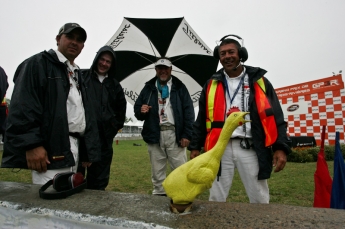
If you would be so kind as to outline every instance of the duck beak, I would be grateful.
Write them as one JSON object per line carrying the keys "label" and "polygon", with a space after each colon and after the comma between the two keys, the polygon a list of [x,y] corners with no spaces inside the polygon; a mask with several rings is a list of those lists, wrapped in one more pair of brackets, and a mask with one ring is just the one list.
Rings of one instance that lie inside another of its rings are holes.
{"label": "duck beak", "polygon": [[244,112],[243,116],[245,124],[247,122],[251,122],[251,120],[248,120],[244,118],[246,117],[244,116],[249,115],[250,112]]}

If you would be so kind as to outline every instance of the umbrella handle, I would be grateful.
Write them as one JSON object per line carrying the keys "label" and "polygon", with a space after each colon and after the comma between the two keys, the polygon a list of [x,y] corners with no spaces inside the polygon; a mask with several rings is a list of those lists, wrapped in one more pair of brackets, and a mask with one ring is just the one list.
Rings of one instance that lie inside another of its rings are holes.
{"label": "umbrella handle", "polygon": [[152,91],[151,91],[148,99],[147,104],[148,106],[152,93]]}

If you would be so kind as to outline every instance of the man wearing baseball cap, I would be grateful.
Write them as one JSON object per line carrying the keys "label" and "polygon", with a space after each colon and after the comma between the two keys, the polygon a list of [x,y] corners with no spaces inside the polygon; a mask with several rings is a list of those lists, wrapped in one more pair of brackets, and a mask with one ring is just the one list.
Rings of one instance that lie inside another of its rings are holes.
{"label": "man wearing baseball cap", "polygon": [[[56,173],[69,172],[75,172],[80,158],[89,164],[100,160],[99,155],[100,149],[97,126],[90,102],[93,95],[84,86],[79,67],[74,62],[82,50],[87,36],[85,31],[78,23],[67,23],[61,27],[56,38],[57,50],[44,51],[27,59],[19,65],[14,76],[15,87],[13,92],[6,131],[6,136],[1,167],[12,168],[26,168],[32,170],[32,180],[34,184],[43,184],[52,179]],[[85,149],[79,152],[80,141],[86,142],[83,145]]]}
{"label": "man wearing baseball cap", "polygon": [[173,170],[187,161],[186,152],[186,147],[188,146],[192,136],[192,125],[194,121],[194,110],[192,101],[189,93],[185,85],[177,78],[171,74],[172,70],[172,62],[167,58],[159,58],[155,64],[156,76],[146,83],[134,105],[134,111],[137,119],[145,121],[143,127],[142,134],[144,141],[148,144],[148,148],[151,164],[151,175],[153,186],[152,194],[157,195],[166,196],[162,183],[166,177],[166,165],[168,161],[172,170]]}

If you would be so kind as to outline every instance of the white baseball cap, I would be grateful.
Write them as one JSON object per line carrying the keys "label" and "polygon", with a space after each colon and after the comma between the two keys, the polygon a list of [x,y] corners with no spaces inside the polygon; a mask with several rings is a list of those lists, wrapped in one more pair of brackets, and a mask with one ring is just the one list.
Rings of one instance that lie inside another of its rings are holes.
{"label": "white baseball cap", "polygon": [[167,59],[159,59],[155,64],[155,66],[163,65],[169,67],[173,66],[172,65],[171,61]]}

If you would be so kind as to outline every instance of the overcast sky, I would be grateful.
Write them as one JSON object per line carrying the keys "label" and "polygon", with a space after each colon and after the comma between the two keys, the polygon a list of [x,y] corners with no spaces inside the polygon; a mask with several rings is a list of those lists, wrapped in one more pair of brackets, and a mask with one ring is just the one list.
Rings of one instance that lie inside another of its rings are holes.
{"label": "overcast sky", "polygon": [[[82,68],[90,67],[97,50],[107,42],[119,27],[124,17],[141,18],[168,18],[185,17],[186,20],[207,45],[213,49],[217,40],[228,34],[235,34],[242,37],[249,54],[249,58],[246,64],[267,69],[266,76],[276,88],[282,87],[331,76],[333,72],[337,73],[341,70],[345,70],[345,0],[339,0],[235,0],[175,0],[171,1],[153,0],[140,1],[128,0],[120,1],[60,0],[56,1],[40,0],[0,0],[0,66],[4,68],[9,78],[10,87],[7,92],[7,97],[11,96],[14,87],[13,76],[17,67],[22,61],[36,53],[52,48],[56,49],[56,43],[55,38],[60,27],[67,22],[77,22],[86,30],[88,37],[83,50],[75,62]],[[130,104],[126,115],[133,117],[133,108]]]}

